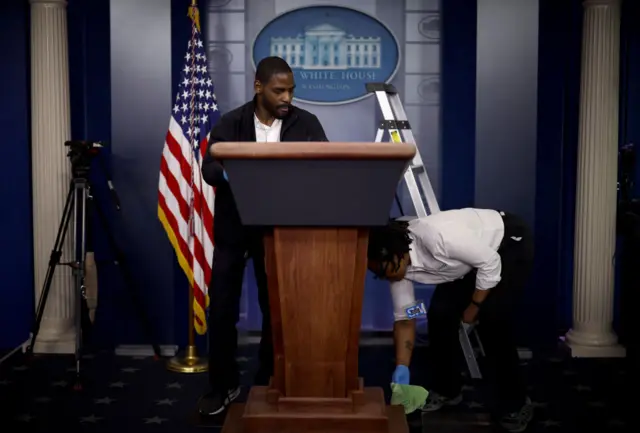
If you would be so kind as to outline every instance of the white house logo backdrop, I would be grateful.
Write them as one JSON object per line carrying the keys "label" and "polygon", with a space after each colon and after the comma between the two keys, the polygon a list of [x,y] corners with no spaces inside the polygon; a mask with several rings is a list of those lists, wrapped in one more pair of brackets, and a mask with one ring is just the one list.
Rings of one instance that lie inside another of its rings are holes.
{"label": "white house logo backdrop", "polygon": [[399,48],[396,39],[386,26],[372,16],[349,8],[330,6],[312,6],[293,10],[277,17],[266,25],[257,36],[253,46],[252,55],[254,66],[264,57],[278,56],[287,61],[293,70],[296,83],[295,99],[309,103],[330,105],[357,101],[367,96],[365,84],[369,82],[388,82],[393,78],[399,64]]}

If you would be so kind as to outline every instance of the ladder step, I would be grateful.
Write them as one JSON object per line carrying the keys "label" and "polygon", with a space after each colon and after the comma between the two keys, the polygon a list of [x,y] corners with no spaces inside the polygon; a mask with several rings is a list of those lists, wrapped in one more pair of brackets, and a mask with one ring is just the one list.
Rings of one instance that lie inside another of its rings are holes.
{"label": "ladder step", "polygon": [[393,85],[382,82],[383,83],[366,83],[365,85],[367,93],[374,93],[379,91],[383,91],[389,94],[394,95],[398,93],[397,89]]}
{"label": "ladder step", "polygon": [[398,93],[394,86],[386,83],[366,83],[367,92],[375,94],[383,119],[379,123],[375,142],[382,142],[386,131],[389,135],[389,140],[394,143],[406,143],[413,144],[416,148],[416,154],[405,173],[404,178],[416,215],[420,217],[439,212],[439,206],[425,166],[414,139],[410,124]]}

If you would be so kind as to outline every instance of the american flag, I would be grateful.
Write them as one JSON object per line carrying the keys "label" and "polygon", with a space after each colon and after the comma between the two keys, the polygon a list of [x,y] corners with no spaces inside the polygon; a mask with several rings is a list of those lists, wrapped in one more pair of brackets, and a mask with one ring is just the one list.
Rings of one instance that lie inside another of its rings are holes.
{"label": "american flag", "polygon": [[191,6],[189,15],[192,20],[192,33],[188,44],[175,103],[172,112],[162,154],[159,182],[158,216],[175,251],[179,263],[188,278],[193,294],[194,328],[198,334],[206,334],[206,312],[209,300],[207,292],[210,279],[213,251],[213,219],[214,189],[203,181],[201,173],[202,160],[208,147],[209,130],[220,119],[213,83],[208,73],[204,46],[202,42],[197,7]]}

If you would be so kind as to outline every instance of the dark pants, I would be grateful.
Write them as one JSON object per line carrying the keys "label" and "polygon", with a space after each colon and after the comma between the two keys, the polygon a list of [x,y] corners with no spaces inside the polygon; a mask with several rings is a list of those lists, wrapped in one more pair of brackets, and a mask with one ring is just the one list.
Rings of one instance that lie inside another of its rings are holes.
{"label": "dark pants", "polygon": [[[505,229],[503,240],[498,250],[501,258],[501,282],[492,289],[480,308],[478,330],[486,355],[483,364],[483,375],[493,391],[496,412],[503,414],[519,410],[524,403],[526,396],[526,389],[519,373],[519,359],[514,338],[514,317],[519,309],[518,299],[530,275],[533,259],[533,238],[531,232],[525,223],[514,215],[505,214],[503,218]],[[462,279],[438,285],[432,298],[428,312],[429,348],[433,376],[432,390],[447,397],[455,397],[460,393],[462,385],[460,370],[461,351],[458,333],[462,314],[469,305],[475,288],[475,272],[471,272]]]}
{"label": "dark pants", "polygon": [[213,260],[212,275],[209,289],[210,305],[208,324],[209,346],[209,380],[212,391],[225,391],[239,385],[239,372],[236,356],[238,337],[236,325],[239,319],[240,302],[244,272],[247,259],[252,258],[258,290],[259,303],[263,318],[262,325],[262,334],[259,352],[261,376],[269,377],[273,371],[273,351],[267,283],[262,236],[257,235],[244,245],[219,245],[215,247]]}

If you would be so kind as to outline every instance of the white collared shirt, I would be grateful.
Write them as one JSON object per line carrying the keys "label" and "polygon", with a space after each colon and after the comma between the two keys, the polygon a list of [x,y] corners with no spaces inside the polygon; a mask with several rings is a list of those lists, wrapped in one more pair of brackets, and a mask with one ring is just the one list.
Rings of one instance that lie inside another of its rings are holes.
{"label": "white collared shirt", "polygon": [[259,120],[254,113],[254,121],[256,138],[256,142],[279,142],[281,133],[282,121],[281,119],[274,119],[274,120],[271,126],[265,125]]}
{"label": "white collared shirt", "polygon": [[391,290],[405,290],[415,282],[429,285],[445,283],[462,278],[473,269],[477,269],[476,280],[476,289],[485,290],[495,287],[501,279],[501,259],[497,251],[504,235],[504,225],[501,215],[495,210],[465,208],[440,212],[429,216],[412,220],[409,224],[409,230],[412,240],[410,254],[411,263],[408,267],[404,280],[391,283]]}

